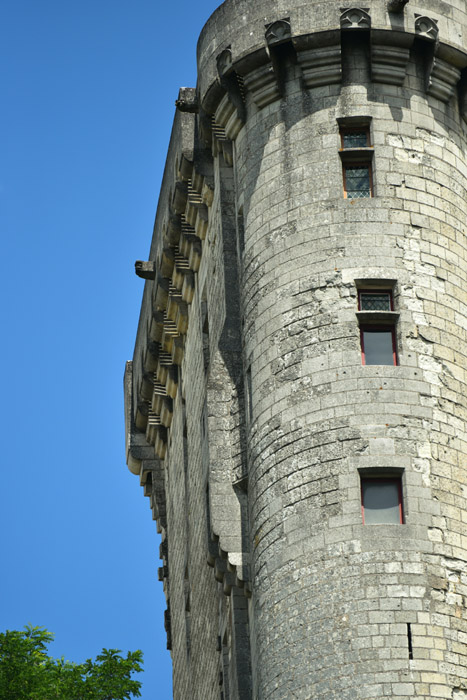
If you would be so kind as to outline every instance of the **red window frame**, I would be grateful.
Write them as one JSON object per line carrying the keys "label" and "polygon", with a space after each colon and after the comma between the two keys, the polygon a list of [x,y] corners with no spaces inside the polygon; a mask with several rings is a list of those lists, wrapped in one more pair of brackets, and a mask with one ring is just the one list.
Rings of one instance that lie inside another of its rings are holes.
{"label": "red window frame", "polygon": [[[362,360],[362,365],[366,366],[365,356],[364,341],[364,331],[387,331],[391,332],[392,344],[393,366],[398,366],[397,356],[396,339],[396,335],[394,326],[381,325],[377,324],[373,324],[369,325],[368,324],[360,327],[361,356]],[[376,365],[367,365],[370,366],[378,366]],[[387,366],[392,366],[388,364]]]}
{"label": "red window frame", "polygon": [[361,505],[362,521],[365,525],[365,508],[363,494],[363,489],[364,483],[386,483],[397,484],[398,489],[399,513],[399,524],[405,524],[403,504],[402,487],[402,481],[400,477],[369,477],[361,476],[360,490],[361,494]]}
{"label": "red window frame", "polygon": [[389,310],[393,312],[394,308],[392,290],[388,289],[358,289],[358,310],[361,311],[362,309],[361,299],[362,295],[370,295],[387,294],[389,298]]}

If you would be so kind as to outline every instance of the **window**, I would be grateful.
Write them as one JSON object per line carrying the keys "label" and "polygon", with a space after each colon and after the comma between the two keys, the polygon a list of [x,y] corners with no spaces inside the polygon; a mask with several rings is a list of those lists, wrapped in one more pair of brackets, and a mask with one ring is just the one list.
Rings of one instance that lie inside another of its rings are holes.
{"label": "window", "polygon": [[371,291],[359,290],[359,299],[358,297],[359,310],[368,311],[393,311],[392,291]]}
{"label": "window", "polygon": [[362,289],[358,291],[358,317],[360,328],[362,365],[397,365],[397,357],[395,323],[398,315],[394,313],[392,290]]}
{"label": "window", "polygon": [[360,328],[361,340],[362,365],[397,365],[397,360],[395,340],[395,329],[392,327],[380,327],[364,326]]}
{"label": "window", "polygon": [[371,179],[371,165],[359,164],[361,165],[344,165],[344,196],[349,199],[364,198],[368,198],[372,196]]}
{"label": "window", "polygon": [[400,477],[361,477],[361,498],[362,518],[364,524],[404,524],[404,519],[402,501],[402,486]]}
{"label": "window", "polygon": [[373,196],[372,172],[371,162],[373,155],[373,149],[370,144],[370,133],[368,125],[350,127],[342,126],[340,130],[341,142],[340,156],[342,160],[343,166],[344,197],[349,199],[368,198]]}

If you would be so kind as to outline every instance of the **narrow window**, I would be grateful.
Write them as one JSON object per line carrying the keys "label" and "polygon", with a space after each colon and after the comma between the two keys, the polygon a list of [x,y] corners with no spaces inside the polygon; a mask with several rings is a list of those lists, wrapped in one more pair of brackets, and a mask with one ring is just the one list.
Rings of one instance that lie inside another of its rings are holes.
{"label": "narrow window", "polygon": [[371,170],[370,164],[359,164],[355,165],[344,165],[344,195],[346,199],[367,198],[372,197]]}
{"label": "narrow window", "polygon": [[409,659],[413,659],[413,645],[412,641],[411,624],[407,622],[407,631],[408,651],[408,655]]}
{"label": "narrow window", "polygon": [[361,481],[361,496],[362,518],[364,524],[400,524],[404,523],[402,501],[402,486],[400,477],[381,478],[375,477],[367,478],[362,476]]}
{"label": "narrow window", "polygon": [[252,383],[251,368],[251,364],[246,371],[246,379],[247,401],[247,408],[248,419],[251,423],[253,419],[252,393]]}
{"label": "narrow window", "polygon": [[[397,365],[396,334],[393,318],[392,325],[386,325],[389,317],[390,322],[393,310],[393,299],[391,290],[358,290],[358,309],[362,318],[360,322],[361,352],[363,365]],[[361,312],[371,312],[366,314]]]}
{"label": "narrow window", "polygon": [[357,127],[341,127],[340,133],[341,139],[341,147],[340,151],[343,167],[344,197],[349,199],[364,198],[368,198],[373,196],[373,182],[371,161],[373,156],[373,149],[370,144],[370,135],[369,126],[365,125]]}
{"label": "narrow window", "polygon": [[364,148],[370,146],[369,139],[369,132],[368,128],[347,128],[341,130],[341,138],[342,148],[346,149],[349,148]]}
{"label": "narrow window", "polygon": [[397,365],[397,360],[395,336],[395,329],[392,327],[370,326],[364,326],[360,328],[362,363],[364,365]]}
{"label": "narrow window", "polygon": [[393,306],[392,295],[390,291],[371,291],[359,290],[359,310],[366,311],[393,311]]}

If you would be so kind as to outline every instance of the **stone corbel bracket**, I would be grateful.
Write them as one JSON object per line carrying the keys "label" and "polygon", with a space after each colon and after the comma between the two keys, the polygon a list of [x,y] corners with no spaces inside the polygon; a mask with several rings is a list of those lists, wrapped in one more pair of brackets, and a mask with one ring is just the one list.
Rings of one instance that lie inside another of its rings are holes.
{"label": "stone corbel bracket", "polygon": [[208,545],[208,564],[214,568],[216,580],[223,583],[224,594],[230,595],[232,585],[242,588],[247,596],[251,595],[249,552],[243,551],[244,547],[242,524],[247,516],[248,505],[245,481],[233,483],[228,479],[222,480],[210,478],[209,499],[209,506],[211,529]]}
{"label": "stone corbel bracket", "polygon": [[251,597],[250,568],[248,563],[248,553],[238,552],[228,552],[222,549],[219,539],[213,535],[209,543],[207,562],[214,570],[215,579],[222,584],[225,595],[230,595],[233,586],[243,589],[244,593],[246,597]]}
{"label": "stone corbel bracket", "polygon": [[447,45],[440,43],[438,21],[429,17],[415,14],[415,36],[426,43],[429,51],[426,66],[426,89],[427,93],[446,103],[451,99],[460,80],[462,70],[467,64],[467,58],[465,54]]}
{"label": "stone corbel bracket", "polygon": [[[346,32],[368,32],[371,44],[371,76],[375,83],[403,86],[407,73],[407,66],[415,40],[425,56],[426,66],[426,92],[446,103],[450,100],[460,79],[461,73],[467,64],[466,55],[461,50],[440,42],[438,24],[436,19],[416,14],[412,32],[401,27],[392,29],[372,27],[371,17],[366,7],[343,7],[335,29],[294,36],[288,19],[282,19],[266,26],[265,46],[236,58],[229,47],[218,56],[218,71],[224,75],[234,75],[243,82],[241,91],[247,105],[252,101],[259,110],[282,97],[278,53],[290,44],[301,69],[304,89],[311,89],[340,83],[342,78],[341,39]],[[241,129],[243,122],[228,91],[224,90],[218,79],[208,90],[203,100],[203,108],[200,112],[211,115],[215,146],[214,153],[223,152],[226,162],[231,163],[231,144]],[[390,0],[387,6],[389,12],[402,12],[408,0]]]}
{"label": "stone corbel bracket", "polygon": [[126,458],[128,467],[133,474],[140,476],[143,462],[153,460],[154,458],[154,453],[151,447],[147,444],[144,434],[137,429],[134,418],[135,413],[134,408],[133,364],[130,360],[126,364],[124,378],[124,398]]}
{"label": "stone corbel bracket", "polygon": [[292,39],[298,60],[302,73],[304,88],[313,88],[333,84],[340,83],[342,78],[341,43],[339,30],[324,32],[296,37]]}
{"label": "stone corbel bracket", "polygon": [[405,80],[408,62],[410,57],[410,50],[413,44],[414,36],[408,33],[400,32],[396,31],[390,32],[383,30],[372,30],[371,35],[371,75],[374,82],[397,85],[401,86]]}
{"label": "stone corbel bracket", "polygon": [[387,8],[389,13],[390,12],[395,13],[399,13],[403,12],[405,7],[409,1],[410,0],[388,0]]}
{"label": "stone corbel bracket", "polygon": [[236,138],[245,121],[246,116],[243,81],[241,77],[236,73],[232,63],[232,54],[229,46],[217,58],[217,67],[220,84],[225,93],[215,114],[215,119],[216,123],[225,130],[225,134],[228,139],[233,140]]}
{"label": "stone corbel bracket", "polygon": [[162,461],[166,457],[169,433],[173,417],[173,401],[177,395],[190,316],[190,306],[194,296],[197,274],[201,263],[204,239],[208,229],[214,193],[212,183],[205,174],[206,168],[200,153],[198,161],[191,160],[187,151],[181,151],[177,157],[174,183],[169,196],[166,219],[163,223],[155,261],[138,261],[137,268],[138,275],[152,282],[151,297],[151,306],[146,345],[143,349],[141,362],[142,370],[138,386],[133,388],[134,400],[127,421],[133,420],[133,433],[127,431],[133,450],[127,449],[128,467],[135,473],[139,473],[140,465],[135,459],[136,447],[143,447],[150,451],[144,459],[157,457]]}

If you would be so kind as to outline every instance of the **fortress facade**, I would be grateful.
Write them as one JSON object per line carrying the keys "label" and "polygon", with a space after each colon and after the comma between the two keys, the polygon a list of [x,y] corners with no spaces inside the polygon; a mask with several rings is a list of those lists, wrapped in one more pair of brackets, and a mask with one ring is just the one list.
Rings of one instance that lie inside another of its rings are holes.
{"label": "fortress facade", "polygon": [[367,0],[359,7],[338,0],[226,0],[210,18],[198,39],[198,86],[180,91],[148,261],[137,262],[135,271],[146,280],[134,355],[125,372],[127,462],[141,482],[162,536],[160,577],[167,599],[165,626],[172,655],[175,700],[360,700],[371,698],[467,700],[467,4],[465,0]]}

